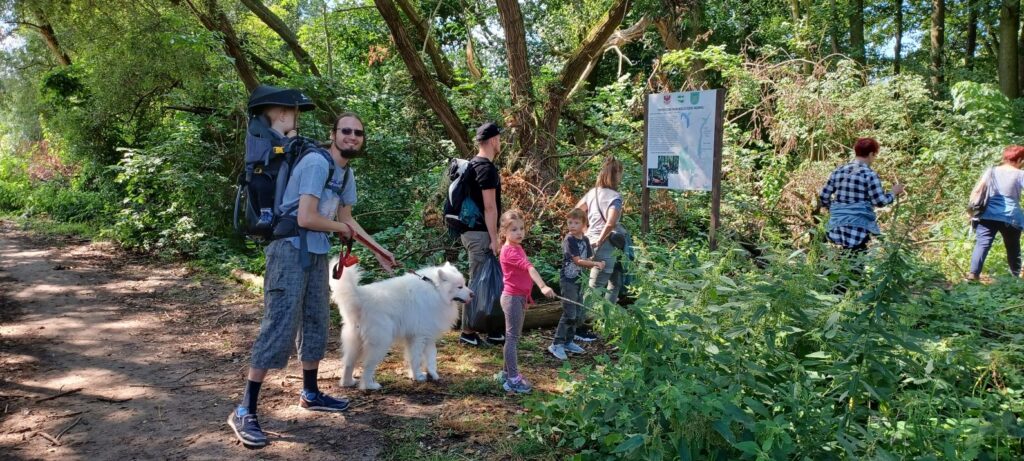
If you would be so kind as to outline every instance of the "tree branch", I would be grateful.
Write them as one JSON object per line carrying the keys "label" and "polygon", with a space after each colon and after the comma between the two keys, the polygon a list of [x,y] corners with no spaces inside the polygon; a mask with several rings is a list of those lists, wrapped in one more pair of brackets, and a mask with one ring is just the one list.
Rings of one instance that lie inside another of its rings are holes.
{"label": "tree branch", "polygon": [[409,19],[413,25],[418,36],[416,37],[422,44],[433,65],[439,81],[447,87],[451,88],[455,86],[455,81],[451,63],[441,51],[437,43],[430,32],[427,21],[420,16],[409,0],[397,0],[398,6]]}
{"label": "tree branch", "polygon": [[467,131],[448,101],[438,88],[435,81],[428,73],[415,47],[406,33],[399,12],[391,0],[373,0],[391,33],[399,53],[405,64],[416,87],[424,99],[441,121],[449,138],[453,141],[458,152],[463,156],[469,156],[472,151]]}
{"label": "tree branch", "polygon": [[548,87],[548,99],[545,104],[543,132],[550,136],[540,140],[542,144],[541,149],[547,156],[547,161],[553,162],[550,156],[553,152],[556,144],[552,138],[558,127],[562,109],[576,83],[584,73],[593,68],[593,63],[607,47],[608,42],[629,10],[629,0],[616,0],[604,17],[592,27],[587,37],[580,45],[565,65],[557,82]]}
{"label": "tree branch", "polygon": [[188,7],[207,30],[220,34],[226,54],[232,59],[235,69],[249,93],[259,86],[259,81],[246,59],[238,38],[229,20],[220,9],[215,0],[204,0],[205,6],[205,11],[197,6],[193,0],[183,0]]}
{"label": "tree branch", "polygon": [[300,44],[298,38],[292,30],[275,13],[265,6],[261,0],[241,0],[241,2],[265,24],[278,34],[278,35],[286,44],[301,66],[311,74],[318,77],[321,75],[312,58],[306,50]]}

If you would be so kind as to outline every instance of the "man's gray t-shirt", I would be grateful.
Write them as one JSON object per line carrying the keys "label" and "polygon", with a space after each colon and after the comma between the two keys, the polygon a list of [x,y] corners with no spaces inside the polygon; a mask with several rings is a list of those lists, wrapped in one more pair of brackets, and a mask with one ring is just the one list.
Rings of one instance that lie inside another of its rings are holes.
{"label": "man's gray t-shirt", "polygon": [[[311,195],[319,198],[318,214],[331,220],[336,220],[338,207],[342,205],[351,206],[356,203],[356,188],[354,174],[350,167],[335,166],[333,177],[327,188],[324,187],[329,170],[328,160],[323,156],[316,153],[309,153],[297,163],[285,190],[282,200],[281,208],[291,216],[297,216],[300,195]],[[328,233],[315,231],[307,231],[308,251],[315,254],[328,254],[330,247]],[[287,239],[296,249],[300,248],[299,237],[291,237]],[[343,179],[348,174],[343,190],[341,190]]]}

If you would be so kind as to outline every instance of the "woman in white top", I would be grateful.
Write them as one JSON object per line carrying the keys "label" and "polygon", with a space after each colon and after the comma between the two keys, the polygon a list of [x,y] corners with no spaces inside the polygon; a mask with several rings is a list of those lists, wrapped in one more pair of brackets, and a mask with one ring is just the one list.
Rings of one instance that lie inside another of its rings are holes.
{"label": "woman in white top", "polygon": [[607,290],[605,294],[606,299],[613,303],[617,302],[622,283],[622,274],[621,265],[616,264],[614,252],[615,248],[609,240],[617,226],[622,226],[619,222],[622,212],[622,196],[617,190],[622,179],[623,167],[622,162],[614,158],[608,158],[604,163],[593,188],[586,193],[576,206],[586,212],[588,217],[588,227],[586,236],[595,250],[594,261],[601,261],[605,263],[604,269],[591,268],[589,287],[600,287]]}

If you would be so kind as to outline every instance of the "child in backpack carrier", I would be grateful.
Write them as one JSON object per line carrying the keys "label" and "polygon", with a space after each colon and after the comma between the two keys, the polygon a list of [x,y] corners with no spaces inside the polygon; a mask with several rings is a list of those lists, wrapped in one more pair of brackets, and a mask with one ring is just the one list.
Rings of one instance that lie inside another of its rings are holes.
{"label": "child in backpack carrier", "polygon": [[[254,210],[259,213],[256,225],[257,229],[269,229],[273,224],[274,212],[273,208],[275,197],[276,178],[262,174],[257,165],[256,170],[249,180],[250,188],[253,193],[252,199]],[[295,129],[282,135],[272,130],[266,130],[263,137],[246,136],[246,147],[247,157],[251,155],[264,159],[271,159],[277,155],[283,155],[288,139],[297,136]],[[269,128],[271,118],[276,114],[270,113],[276,109],[272,105],[255,117],[254,122],[266,122]],[[270,135],[270,139],[265,139],[266,135]]]}
{"label": "child in backpack carrier", "polygon": [[505,315],[505,342],[503,351],[504,367],[498,378],[506,392],[527,393],[533,388],[520,374],[517,361],[518,345],[522,332],[527,304],[532,302],[530,295],[535,282],[546,297],[556,297],[554,290],[547,286],[538,272],[531,264],[521,244],[526,234],[525,222],[518,210],[509,210],[500,217],[499,236],[505,239],[499,258],[503,274],[504,288],[499,302]]}
{"label": "child in backpack carrier", "polygon": [[563,262],[560,279],[563,312],[556,330],[553,342],[548,348],[549,352],[560,360],[567,360],[566,353],[583,354],[585,350],[574,342],[577,330],[585,320],[582,285],[579,279],[583,272],[582,268],[597,268],[602,271],[606,264],[602,261],[592,261],[594,252],[588,239],[583,232],[583,224],[587,217],[582,209],[574,208],[566,215],[567,233],[562,242]]}

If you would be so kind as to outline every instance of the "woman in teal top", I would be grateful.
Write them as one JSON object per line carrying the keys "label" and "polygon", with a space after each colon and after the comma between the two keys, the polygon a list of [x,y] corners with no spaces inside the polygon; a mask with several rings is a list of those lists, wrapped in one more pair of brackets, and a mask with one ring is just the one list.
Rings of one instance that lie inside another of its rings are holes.
{"label": "woman in teal top", "polygon": [[1020,201],[1021,192],[1024,187],[1024,171],[1020,170],[1024,162],[1024,146],[1011,145],[1004,149],[1002,164],[985,171],[983,180],[988,181],[989,199],[985,209],[973,222],[976,232],[976,243],[971,259],[969,280],[978,280],[987,255],[993,244],[996,233],[1002,235],[1007,254],[1007,260],[1011,274],[1015,277],[1019,277],[1021,268],[1021,257],[1020,246],[1021,230],[1024,226],[1024,213],[1021,208]]}

